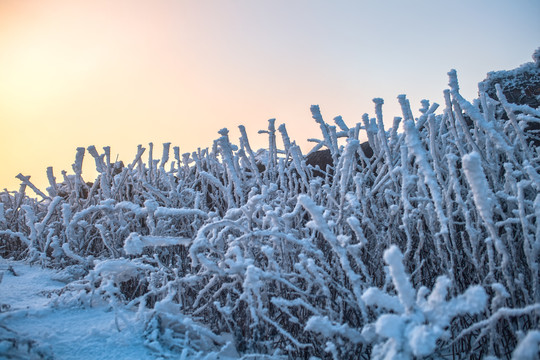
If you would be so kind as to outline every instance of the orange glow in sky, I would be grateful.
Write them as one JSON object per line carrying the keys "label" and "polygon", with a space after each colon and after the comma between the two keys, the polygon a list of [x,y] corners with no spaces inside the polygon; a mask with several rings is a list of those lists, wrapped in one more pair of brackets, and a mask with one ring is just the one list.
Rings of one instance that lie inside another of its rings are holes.
{"label": "orange glow in sky", "polygon": [[[476,93],[476,85],[488,71],[513,68],[530,60],[530,55],[540,44],[540,3],[536,0],[498,1],[414,1],[230,0],[164,1],[122,0],[1,0],[0,8],[0,189],[16,190],[19,186],[18,173],[32,176],[31,180],[43,190],[47,186],[45,168],[53,165],[56,178],[61,182],[61,169],[71,171],[76,147],[111,146],[112,155],[126,162],[132,162],[138,144],[155,143],[157,155],[161,153],[161,143],[170,142],[184,153],[211,146],[219,129],[227,127],[234,142],[239,136],[237,125],[245,125],[254,148],[266,147],[267,138],[257,130],[265,129],[270,118],[286,124],[291,138],[308,151],[307,138],[321,137],[308,109],[311,104],[319,104],[327,121],[340,114],[349,125],[359,122],[363,113],[373,114],[372,97],[385,98],[384,112],[387,123],[400,114],[395,96],[406,93],[416,111],[422,98],[441,103],[449,69],[457,69],[464,95],[472,100]],[[94,181],[93,160],[87,153],[83,177],[88,181]]]}

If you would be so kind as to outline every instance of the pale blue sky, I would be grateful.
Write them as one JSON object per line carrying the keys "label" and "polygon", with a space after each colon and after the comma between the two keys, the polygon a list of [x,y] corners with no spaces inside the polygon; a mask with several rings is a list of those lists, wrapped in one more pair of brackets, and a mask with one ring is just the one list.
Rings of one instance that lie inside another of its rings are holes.
{"label": "pale blue sky", "polygon": [[[420,100],[426,98],[440,103],[448,81],[446,73],[453,68],[457,70],[463,94],[469,100],[476,96],[476,87],[488,71],[514,68],[531,60],[531,53],[540,46],[540,0],[493,1],[405,1],[235,0],[159,1],[3,0],[0,4],[0,78],[5,79],[0,84],[0,187],[17,188],[16,174],[23,172],[43,187],[46,166],[54,166],[58,179],[62,169],[70,170],[77,146],[109,146],[125,161],[131,161],[138,144],[156,143],[160,154],[160,143],[170,141],[184,152],[211,146],[220,128],[229,127],[234,142],[239,137],[237,125],[245,125],[254,148],[265,146],[267,139],[256,131],[266,128],[269,117],[287,125],[291,137],[308,150],[305,139],[321,135],[308,110],[311,104],[319,104],[327,121],[340,114],[349,125],[359,122],[363,113],[373,114],[372,98],[381,97],[385,100],[384,113],[387,123],[400,114],[396,96],[407,93],[416,115]],[[86,168],[91,170],[93,161],[87,156]],[[86,170],[90,181],[95,175]]]}

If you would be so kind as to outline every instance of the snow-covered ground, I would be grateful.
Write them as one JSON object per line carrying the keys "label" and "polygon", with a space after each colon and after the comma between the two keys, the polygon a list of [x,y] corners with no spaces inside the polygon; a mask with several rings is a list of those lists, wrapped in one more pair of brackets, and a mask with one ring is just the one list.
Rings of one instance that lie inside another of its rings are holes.
{"label": "snow-covered ground", "polygon": [[[143,336],[144,324],[136,319],[136,315],[133,311],[119,310],[115,311],[105,306],[100,306],[89,308],[71,305],[65,305],[55,302],[65,284],[54,279],[58,277],[57,271],[36,266],[31,266],[19,261],[10,261],[0,258],[0,272],[4,274],[0,287],[0,302],[2,309],[0,316],[0,335],[0,357],[40,358],[41,353],[44,358],[61,359],[156,359],[161,357],[145,346]],[[13,344],[6,340],[11,331],[17,332],[10,337],[18,340],[19,344]],[[27,340],[32,344],[29,350]]]}

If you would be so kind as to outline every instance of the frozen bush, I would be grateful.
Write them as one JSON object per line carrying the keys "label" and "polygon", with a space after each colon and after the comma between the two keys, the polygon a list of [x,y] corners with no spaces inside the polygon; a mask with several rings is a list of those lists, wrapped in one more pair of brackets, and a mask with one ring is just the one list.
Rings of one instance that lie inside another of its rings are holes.
{"label": "frozen bush", "polygon": [[224,128],[212,147],[181,155],[176,146],[170,159],[170,143],[164,144],[161,159],[154,159],[153,144],[138,147],[133,161],[125,166],[111,162],[110,148],[88,148],[99,174],[93,183],[84,182],[81,166],[86,150],[78,147],[71,175],[64,171],[60,182],[49,167],[47,196],[22,175],[20,191],[0,193],[0,254],[65,270],[58,276],[69,282],[60,301],[76,300],[76,304],[103,301],[111,306],[136,308],[147,324],[148,347],[196,358],[201,353],[300,358],[440,357],[445,358],[527,356],[539,325],[540,279],[540,157],[529,125],[540,123],[540,110],[532,104],[512,104],[512,100],[521,93],[513,79],[538,79],[538,64],[526,64],[515,72],[491,74],[479,87],[479,99],[469,102],[460,94],[456,71],[449,72],[450,89],[445,91],[443,113],[437,114],[438,105],[423,99],[419,117],[415,118],[405,94],[397,98],[403,112],[388,131],[383,125],[383,100],[375,98],[375,117],[366,114],[353,126],[338,116],[328,125],[318,105],[311,108],[313,118],[321,130],[321,139],[309,139],[316,144],[309,154],[324,148],[329,170],[312,168],[283,125],[279,126],[283,147],[276,136],[276,119],[271,119],[262,133],[268,135],[268,149],[252,150],[244,128],[240,127],[240,144],[235,145]]}
{"label": "frozen bush", "polygon": [[451,281],[445,276],[438,277],[431,294],[426,287],[422,287],[416,292],[412,286],[409,277],[405,272],[402,262],[403,255],[395,245],[384,252],[384,261],[388,264],[389,272],[397,296],[381,292],[374,288],[368,288],[362,297],[368,306],[373,306],[379,309],[379,317],[375,322],[365,326],[362,332],[363,336],[369,338],[374,345],[372,359],[408,359],[412,357],[425,357],[434,353],[439,339],[447,340],[450,334],[448,330],[452,319],[458,315],[479,313],[483,311],[487,303],[487,294],[481,286],[471,286],[461,295],[447,300]]}

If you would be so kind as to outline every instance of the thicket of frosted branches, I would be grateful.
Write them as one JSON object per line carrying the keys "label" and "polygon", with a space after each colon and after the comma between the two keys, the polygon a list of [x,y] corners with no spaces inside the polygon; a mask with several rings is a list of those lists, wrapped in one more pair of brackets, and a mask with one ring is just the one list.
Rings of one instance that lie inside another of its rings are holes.
{"label": "thicket of frosted branches", "polygon": [[[314,175],[299,147],[288,137],[285,124],[276,129],[273,119],[268,122],[268,149],[255,154],[242,127],[238,146],[232,143],[225,128],[211,149],[180,155],[179,150],[164,144],[161,158],[154,156],[152,147],[140,148],[134,161],[120,170],[111,163],[108,147],[100,155],[93,146],[87,149],[100,174],[93,184],[84,183],[81,173],[85,148],[78,148],[72,174],[57,183],[50,168],[48,173],[51,185],[46,194],[36,189],[37,199],[26,192],[33,186],[23,175],[20,191],[0,194],[0,255],[63,269],[68,284],[58,302],[90,305],[103,302],[135,309],[147,323],[147,345],[155,349],[191,356],[235,349],[247,359],[270,354],[277,358],[367,358],[390,359],[429,356],[436,358],[469,358],[527,356],[534,357],[539,341],[540,301],[539,269],[540,255],[540,153],[528,143],[523,127],[532,122],[540,122],[540,110],[507,103],[499,88],[498,99],[490,99],[481,88],[480,98],[471,104],[460,95],[455,72],[451,72],[442,113],[437,114],[438,105],[423,100],[419,118],[414,118],[406,96],[398,96],[404,117],[395,118],[391,130],[383,127],[382,100],[375,99],[375,119],[365,115],[362,122],[350,127],[338,116],[333,126],[324,120],[316,105],[310,109],[323,134],[314,149],[329,148],[335,165],[322,178]],[[375,155],[368,160],[360,148],[359,136],[367,137]]]}

